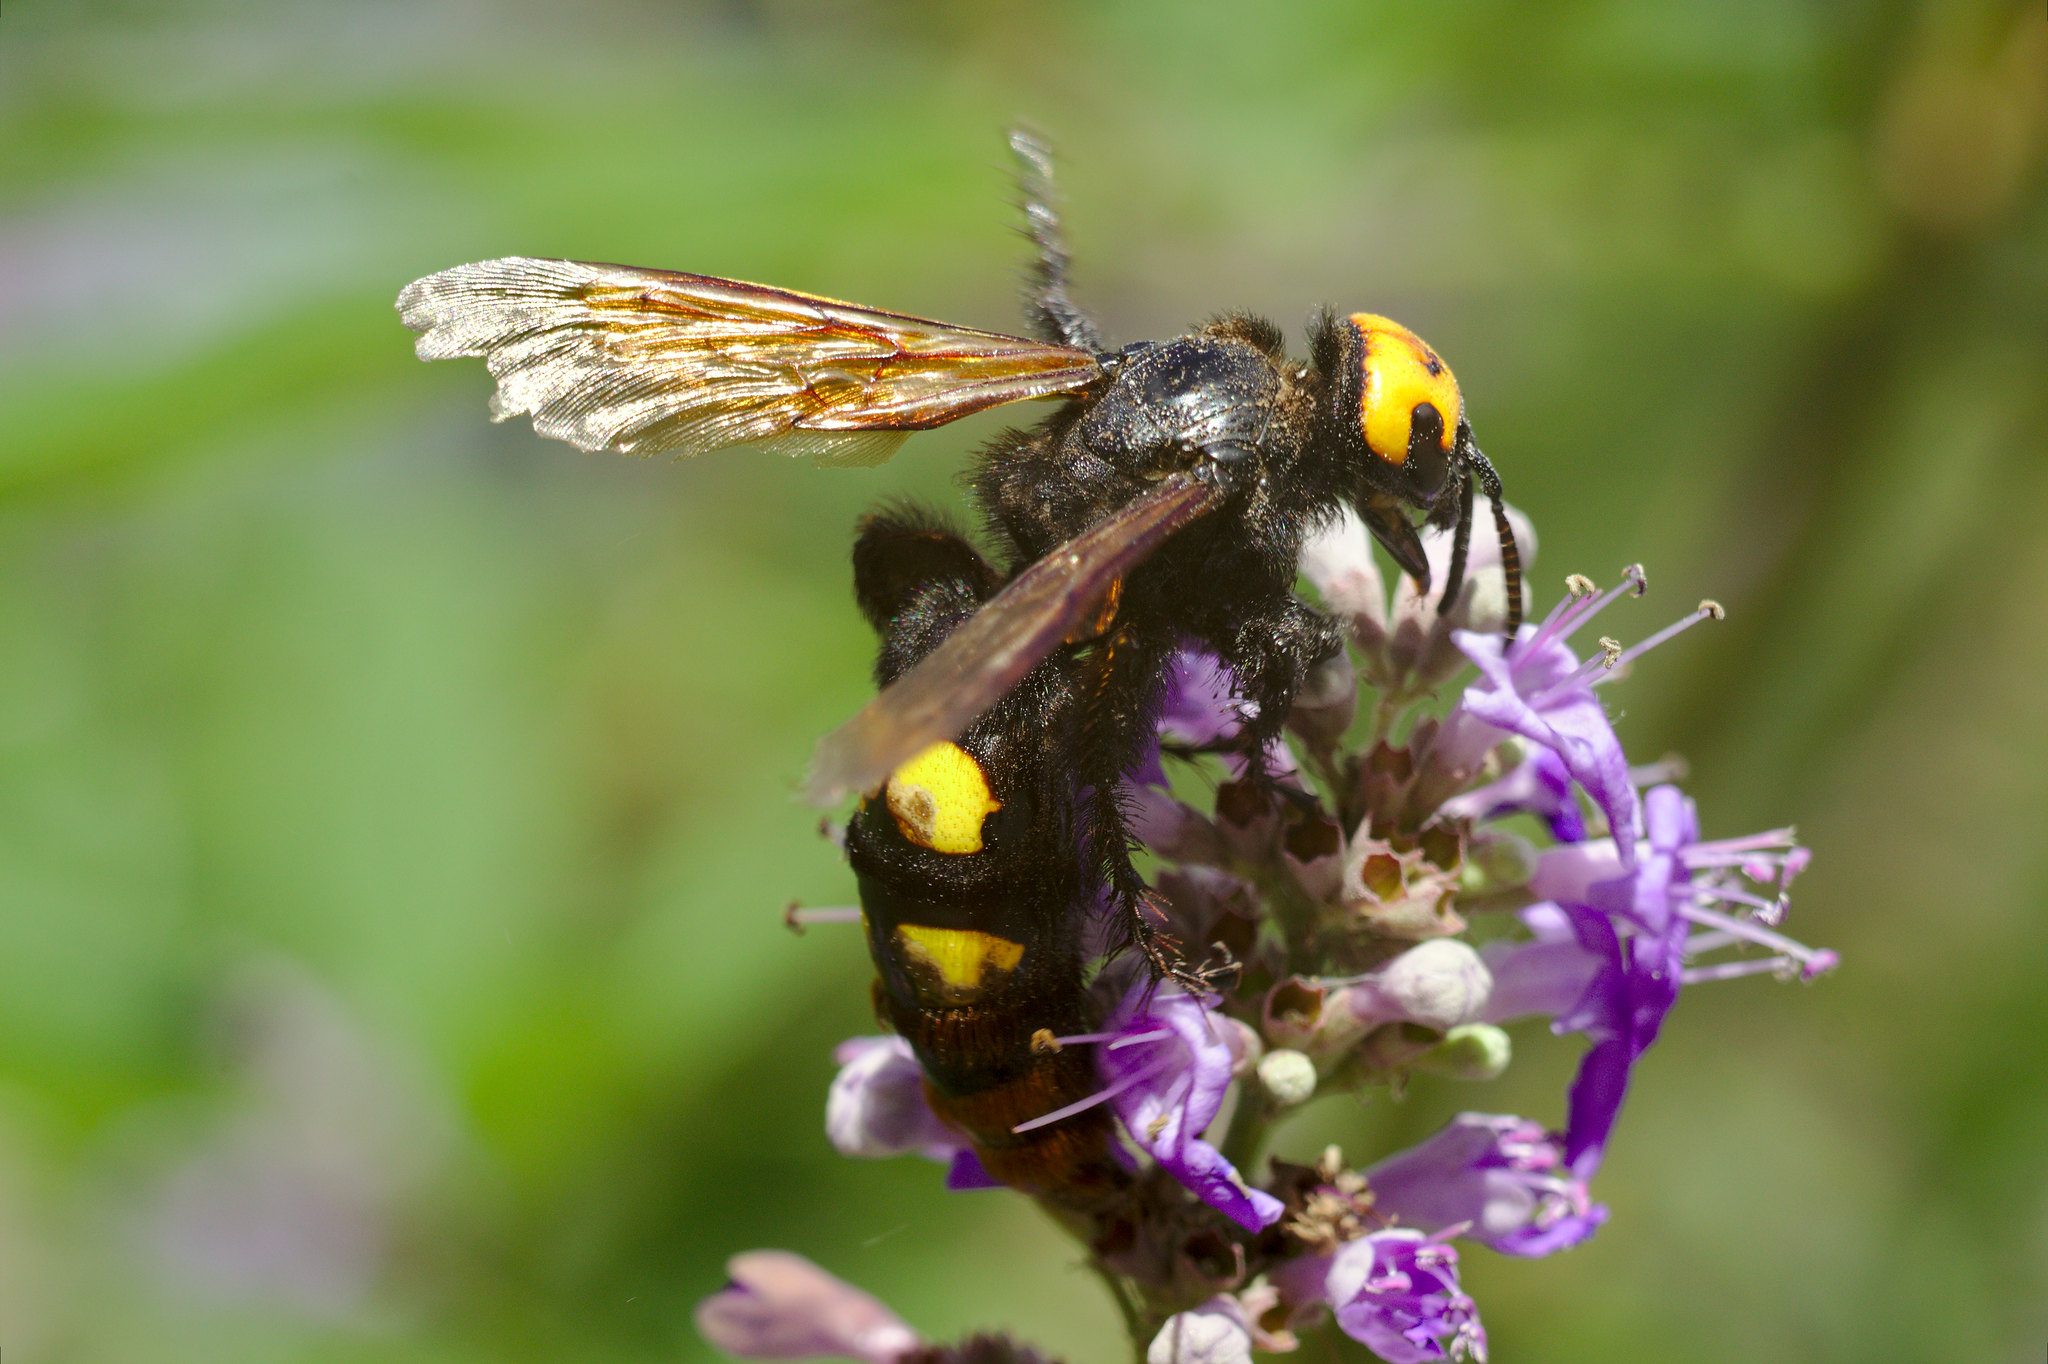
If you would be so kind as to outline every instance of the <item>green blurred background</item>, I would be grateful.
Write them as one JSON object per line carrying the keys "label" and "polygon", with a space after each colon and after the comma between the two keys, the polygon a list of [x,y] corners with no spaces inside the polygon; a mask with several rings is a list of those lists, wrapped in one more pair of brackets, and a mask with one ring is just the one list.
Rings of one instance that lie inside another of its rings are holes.
{"label": "green blurred background", "polygon": [[[1840,974],[1806,990],[1752,980],[1690,991],[1643,1069],[1598,1190],[1616,1216],[1591,1245],[1544,1263],[1467,1257],[1498,1361],[2038,1361],[2048,1339],[2048,318],[2048,23],[2040,4],[1619,0],[1555,5],[637,2],[633,0],[6,0],[0,15],[0,1348],[15,1361],[662,1361],[706,1358],[687,1316],[733,1250],[787,1245],[879,1293],[930,1335],[1007,1324],[1080,1363],[1122,1358],[1109,1307],[1021,1199],[941,1193],[936,1166],[836,1158],[819,1128],[833,1042],[872,1028],[855,932],[785,933],[782,904],[844,902],[851,878],[790,793],[814,738],[864,699],[870,641],[850,602],[845,552],[860,508],[901,493],[958,505],[953,476],[996,416],[920,437],[884,469],[842,473],[734,453],[680,465],[584,455],[487,420],[480,364],[419,365],[390,303],[410,278],[508,252],[625,261],[751,278],[999,329],[1021,325],[1001,129],[1029,118],[1060,146],[1080,293],[1120,339],[1163,334],[1228,305],[1298,322],[1319,300],[1400,316],[1454,361],[1486,448],[1543,534],[1536,593],[1645,560],[1653,593],[1602,624],[1632,639],[1713,595],[1731,618],[1653,656],[1612,699],[1635,755],[1686,754],[1710,836],[1796,820],[1817,854],[1789,927],[1843,953]],[[1404,1104],[1336,1102],[1282,1142],[1295,1155],[1334,1138],[1362,1161],[1470,1106],[1556,1120],[1579,1043],[1529,1030],[1510,1076],[1488,1089],[1417,1083]]]}

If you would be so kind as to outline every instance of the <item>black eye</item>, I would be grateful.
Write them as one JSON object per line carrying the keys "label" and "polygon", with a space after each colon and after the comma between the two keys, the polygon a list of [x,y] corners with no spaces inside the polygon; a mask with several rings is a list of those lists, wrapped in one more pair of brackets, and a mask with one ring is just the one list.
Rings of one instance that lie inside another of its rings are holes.
{"label": "black eye", "polygon": [[1432,402],[1417,403],[1411,412],[1408,451],[1401,471],[1409,493],[1418,502],[1426,504],[1434,501],[1446,481],[1449,463],[1443,444],[1445,429],[1443,417]]}

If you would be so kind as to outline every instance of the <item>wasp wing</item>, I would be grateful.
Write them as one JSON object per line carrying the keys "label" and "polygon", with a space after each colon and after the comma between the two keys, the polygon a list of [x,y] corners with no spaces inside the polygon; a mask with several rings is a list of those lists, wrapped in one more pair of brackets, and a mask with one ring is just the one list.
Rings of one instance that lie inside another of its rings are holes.
{"label": "wasp wing", "polygon": [[396,302],[404,324],[422,334],[415,347],[422,360],[481,355],[498,383],[491,405],[494,420],[529,414],[538,433],[590,450],[691,455],[730,445],[755,444],[840,465],[877,463],[891,455],[908,432],[940,425],[995,405],[1081,391],[1102,379],[1101,367],[1089,352],[857,306],[796,292],[693,274],[549,259],[510,257],[447,269],[406,286]]}
{"label": "wasp wing", "polygon": [[1224,497],[1214,485],[1177,473],[1028,567],[929,654],[818,744],[805,785],[806,799],[821,806],[834,804],[849,792],[873,790],[897,767],[932,743],[954,739],[1098,609],[1104,592],[1182,526],[1216,508]]}

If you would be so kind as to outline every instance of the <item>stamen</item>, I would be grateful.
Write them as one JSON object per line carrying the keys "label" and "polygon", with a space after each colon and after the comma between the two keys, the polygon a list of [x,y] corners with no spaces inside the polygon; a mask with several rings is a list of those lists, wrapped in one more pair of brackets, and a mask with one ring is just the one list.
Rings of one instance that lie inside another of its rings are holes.
{"label": "stamen", "polygon": [[1776,902],[1761,897],[1733,886],[1703,884],[1693,887],[1699,893],[1698,902],[1705,903],[1714,900],[1745,905],[1755,910],[1766,910],[1774,907]]}
{"label": "stamen", "polygon": [[861,921],[862,913],[859,905],[807,908],[801,907],[800,902],[792,901],[785,908],[783,915],[785,926],[795,933],[801,935],[808,924],[857,923]]}
{"label": "stamen", "polygon": [[1112,1042],[1107,1049],[1114,1051],[1132,1045],[1165,1039],[1172,1036],[1172,1030],[1168,1028],[1160,1028],[1141,1033],[1123,1036]]}
{"label": "stamen", "polygon": [[1172,1065],[1173,1057],[1167,1056],[1123,1077],[1109,1086],[1087,1097],[1012,1127],[1013,1134],[1021,1134],[1054,1123],[1107,1101],[1123,1091],[1152,1078]]}
{"label": "stamen", "polygon": [[1596,683],[1604,673],[1614,668],[1620,660],[1622,651],[1619,641],[1603,636],[1598,642],[1599,652],[1580,664],[1573,671],[1550,685],[1531,699],[1532,706],[1538,707],[1568,691]]}
{"label": "stamen", "polygon": [[1704,893],[1699,903],[1715,900],[1745,905],[1750,908],[1753,920],[1772,927],[1781,922],[1788,907],[1789,898],[1783,894],[1767,899],[1732,886],[1701,885],[1694,888]]}
{"label": "stamen", "polygon": [[1716,602],[1704,600],[1694,612],[1648,637],[1623,653],[1615,660],[1617,664],[1629,662],[1706,619],[1725,619],[1725,610]]}
{"label": "stamen", "polygon": [[1682,859],[1689,868],[1716,866],[1743,866],[1758,859],[1741,855],[1767,852],[1778,858],[1787,858],[1806,850],[1796,847],[1796,829],[1790,826],[1742,837],[1693,844],[1682,851]]}
{"label": "stamen", "polygon": [[1625,570],[1622,583],[1597,596],[1581,597],[1576,594],[1580,586],[1591,589],[1591,581],[1575,574],[1568,582],[1575,595],[1561,602],[1546,619],[1533,638],[1520,652],[1525,654],[1549,639],[1568,639],[1576,630],[1624,593],[1640,596],[1646,588],[1646,579],[1640,565],[1631,565]]}
{"label": "stamen", "polygon": [[1690,771],[1688,761],[1678,754],[1668,754],[1653,763],[1629,768],[1629,780],[1640,788],[1685,780]]}
{"label": "stamen", "polygon": [[1749,942],[1774,950],[1792,958],[1802,964],[1806,978],[1831,970],[1839,961],[1836,953],[1826,949],[1813,949],[1753,922],[1740,919],[1697,905],[1681,905],[1677,911],[1689,921],[1729,933]]}
{"label": "stamen", "polygon": [[1799,964],[1793,957],[1781,956],[1729,962],[1683,970],[1680,977],[1681,984],[1685,986],[1762,974],[1784,975],[1799,972]]}

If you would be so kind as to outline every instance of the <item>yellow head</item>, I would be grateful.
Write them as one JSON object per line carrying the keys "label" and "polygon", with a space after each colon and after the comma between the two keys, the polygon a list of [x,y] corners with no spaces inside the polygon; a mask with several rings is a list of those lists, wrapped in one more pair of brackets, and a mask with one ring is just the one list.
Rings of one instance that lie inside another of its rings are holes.
{"label": "yellow head", "polygon": [[1401,324],[1379,315],[1360,313],[1346,316],[1340,325],[1349,332],[1358,382],[1357,428],[1372,456],[1397,475],[1413,499],[1428,504],[1445,483],[1463,415],[1460,391],[1451,370],[1419,336]]}

